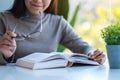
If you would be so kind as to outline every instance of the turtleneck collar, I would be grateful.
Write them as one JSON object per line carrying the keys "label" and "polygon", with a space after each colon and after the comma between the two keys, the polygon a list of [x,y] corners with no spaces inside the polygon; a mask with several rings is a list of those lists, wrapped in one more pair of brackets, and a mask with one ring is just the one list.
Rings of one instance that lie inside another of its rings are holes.
{"label": "turtleneck collar", "polygon": [[25,16],[21,17],[22,18],[27,18],[25,17],[35,19],[40,19],[41,15],[43,19],[45,17],[45,13],[43,12],[37,15],[34,14],[27,10],[26,9]]}

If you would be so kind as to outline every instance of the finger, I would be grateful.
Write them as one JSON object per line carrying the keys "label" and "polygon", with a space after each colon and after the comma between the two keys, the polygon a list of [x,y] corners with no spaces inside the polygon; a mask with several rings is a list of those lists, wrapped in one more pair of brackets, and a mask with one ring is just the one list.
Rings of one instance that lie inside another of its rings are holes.
{"label": "finger", "polygon": [[[13,43],[16,43],[15,38],[11,37],[8,32],[6,32],[2,40],[6,40],[6,38],[9,42]],[[14,35],[14,37],[15,37],[15,36]]]}
{"label": "finger", "polygon": [[8,38],[6,39],[11,40],[16,37],[16,34],[12,32],[8,31],[7,31],[4,36],[4,38]]}
{"label": "finger", "polygon": [[12,40],[10,36],[8,35],[10,34],[5,33],[5,34],[2,39],[3,40],[10,40],[8,41],[12,42]]}
{"label": "finger", "polygon": [[8,32],[6,32],[3,37],[10,37]]}
{"label": "finger", "polygon": [[17,47],[15,45],[11,45],[4,43],[5,44],[1,44],[1,46],[13,47],[13,48]]}
{"label": "finger", "polygon": [[14,47],[9,46],[5,45],[2,45],[2,49],[4,49],[4,51],[8,51],[12,53],[14,52],[16,48]]}
{"label": "finger", "polygon": [[4,56],[7,58],[8,58],[13,54],[12,50],[10,50],[8,46],[4,45],[2,45],[2,51],[4,52]]}
{"label": "finger", "polygon": [[8,50],[12,52],[14,52],[16,49],[16,44],[10,44],[12,43],[8,44],[5,42],[4,44],[4,42],[1,44],[0,45],[3,50]]}
{"label": "finger", "polygon": [[96,60],[99,64],[103,64],[104,63],[106,59],[105,54],[102,53],[102,54],[94,59],[95,62]]}
{"label": "finger", "polygon": [[106,58],[103,58],[99,60],[94,60],[100,64],[103,64],[105,62]]}
{"label": "finger", "polygon": [[105,56],[102,52],[102,54],[96,57],[95,60],[99,60],[106,57]]}
{"label": "finger", "polygon": [[15,48],[13,47],[9,47],[9,50],[12,52],[16,51],[15,50]]}
{"label": "finger", "polygon": [[2,45],[1,49],[2,48],[4,50],[10,50],[10,47],[6,45]]}
{"label": "finger", "polygon": [[11,37],[15,38],[16,36],[17,35],[13,32],[9,31],[5,32]]}
{"label": "finger", "polygon": [[16,45],[16,41],[14,40],[9,40],[5,38],[4,38],[1,43],[1,45],[2,45],[15,46]]}
{"label": "finger", "polygon": [[92,58],[95,58],[99,56],[104,52],[97,50],[95,51],[94,52],[92,56]]}
{"label": "finger", "polygon": [[13,43],[6,39],[5,38],[1,44],[3,45],[7,45],[9,46],[13,45]]}
{"label": "finger", "polygon": [[101,64],[105,63],[106,59],[107,58],[105,58],[101,60],[100,64]]}

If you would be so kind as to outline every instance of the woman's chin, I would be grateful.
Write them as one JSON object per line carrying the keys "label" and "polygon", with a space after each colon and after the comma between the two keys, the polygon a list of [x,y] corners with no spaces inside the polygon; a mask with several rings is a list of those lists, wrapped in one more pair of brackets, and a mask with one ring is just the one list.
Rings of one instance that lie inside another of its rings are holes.
{"label": "woman's chin", "polygon": [[35,12],[30,12],[35,15],[39,15],[42,11],[33,11]]}

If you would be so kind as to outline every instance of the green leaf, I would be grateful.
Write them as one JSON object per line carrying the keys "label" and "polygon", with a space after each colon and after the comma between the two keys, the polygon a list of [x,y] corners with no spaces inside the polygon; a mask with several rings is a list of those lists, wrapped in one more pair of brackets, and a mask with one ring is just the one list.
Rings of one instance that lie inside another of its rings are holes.
{"label": "green leaf", "polygon": [[[58,0],[58,4],[59,2],[58,7],[58,15],[60,15],[64,16],[64,17],[67,21],[68,17],[69,11],[69,0]],[[76,21],[78,12],[79,12],[80,6],[79,4],[77,5],[72,18],[70,22],[71,25],[74,26]],[[65,49],[65,47],[61,45],[59,45],[57,51],[59,52],[63,52]]]}
{"label": "green leaf", "polygon": [[[58,0],[58,15],[62,15],[66,20],[68,19],[69,7],[69,0]],[[63,52],[65,49],[65,47],[61,45],[59,45],[57,49],[58,52]]]}
{"label": "green leaf", "polygon": [[77,17],[77,15],[80,9],[80,4],[77,5],[72,18],[70,22],[70,23],[72,26],[73,27],[74,27]]}
{"label": "green leaf", "polygon": [[65,49],[65,47],[61,45],[59,45],[57,51],[59,52],[63,52]]}
{"label": "green leaf", "polygon": [[105,28],[100,32],[102,32],[101,36],[102,34],[102,37],[108,46],[109,45],[119,45],[120,43],[120,23],[116,23],[116,24],[109,25],[109,26]]}
{"label": "green leaf", "polygon": [[66,20],[68,19],[69,7],[69,0],[58,0],[58,15],[63,15]]}

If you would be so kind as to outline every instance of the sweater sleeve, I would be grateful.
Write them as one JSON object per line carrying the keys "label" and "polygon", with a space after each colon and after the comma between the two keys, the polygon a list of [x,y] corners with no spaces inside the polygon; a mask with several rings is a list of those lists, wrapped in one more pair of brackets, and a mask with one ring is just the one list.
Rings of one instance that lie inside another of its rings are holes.
{"label": "sweater sleeve", "polygon": [[5,59],[1,51],[0,52],[0,65],[4,65],[8,63]]}
{"label": "sweater sleeve", "polygon": [[[0,39],[1,39],[5,31],[5,27],[2,14],[0,12]],[[0,65],[3,65],[7,63],[7,62],[4,57],[2,52],[0,50]]]}
{"label": "sweater sleeve", "polygon": [[77,53],[81,53],[85,54],[92,53],[95,49],[86,42],[84,41],[83,40],[74,30],[68,22],[64,19],[63,20],[62,18],[61,23],[63,27],[63,30],[62,39],[60,43],[64,46],[68,48],[73,52]]}
{"label": "sweater sleeve", "polygon": [[1,12],[0,14],[0,39],[2,37],[6,30],[5,26],[7,25],[6,21],[3,15],[2,14]]}

